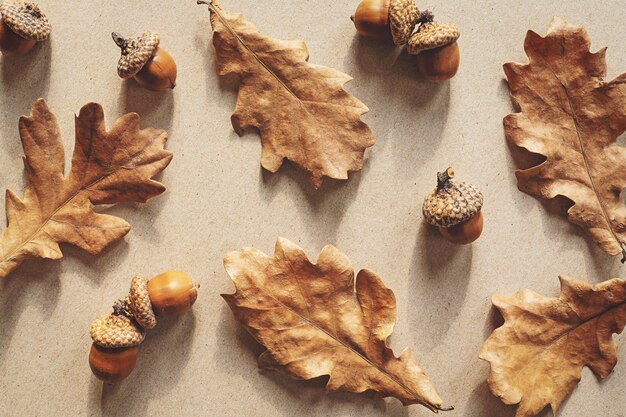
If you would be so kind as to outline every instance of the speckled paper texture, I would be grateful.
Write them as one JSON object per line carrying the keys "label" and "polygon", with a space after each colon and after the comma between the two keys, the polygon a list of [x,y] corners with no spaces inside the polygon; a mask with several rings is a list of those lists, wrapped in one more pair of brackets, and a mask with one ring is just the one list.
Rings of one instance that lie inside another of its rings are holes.
{"label": "speckled paper texture", "polygon": [[[358,1],[221,0],[225,10],[242,12],[269,37],[306,40],[313,63],[333,67],[355,78],[345,87],[371,109],[364,117],[378,141],[367,153],[364,169],[345,182],[329,181],[315,192],[302,174],[287,163],[276,175],[260,169],[260,140],[255,131],[238,138],[229,121],[236,101],[236,82],[216,76],[208,10],[191,0],[39,1],[54,27],[50,40],[38,45],[26,58],[0,59],[0,188],[23,193],[24,179],[17,118],[29,112],[32,101],[43,96],[60,121],[68,166],[73,146],[74,115],[89,101],[102,103],[108,125],[127,111],[139,112],[143,125],[166,129],[174,160],[159,178],[169,190],[144,205],[124,205],[103,211],[125,218],[133,227],[128,236],[96,258],[66,245],[61,261],[29,261],[0,285],[0,416],[90,416],[281,417],[298,416],[423,417],[432,415],[426,408],[348,394],[325,395],[319,382],[299,382],[257,368],[258,345],[238,326],[219,294],[235,290],[221,264],[225,253],[251,245],[271,255],[278,235],[302,246],[313,260],[324,245],[331,243],[348,255],[356,269],[368,268],[378,273],[397,296],[398,320],[390,343],[396,352],[409,345],[446,404],[457,408],[445,416],[474,417],[513,417],[516,411],[491,395],[486,382],[489,366],[477,358],[480,347],[492,330],[503,322],[489,302],[493,293],[512,294],[525,287],[552,297],[559,293],[559,273],[595,282],[626,275],[618,257],[607,257],[583,232],[562,217],[558,208],[517,191],[514,171],[519,159],[505,141],[502,118],[513,110],[501,67],[508,61],[527,62],[522,43],[529,28],[544,36],[554,14],[589,29],[595,51],[606,45],[610,78],[626,70],[625,1],[469,1],[418,3],[419,9],[430,8],[441,22],[454,22],[460,29],[461,66],[455,79],[438,85],[417,76],[414,62],[400,49],[358,38],[350,18]],[[202,285],[193,312],[177,319],[161,321],[142,344],[136,369],[128,379],[114,387],[103,387],[88,367],[89,325],[127,291],[134,274],[151,276],[169,269],[184,269]],[[445,242],[421,217],[422,198],[436,186],[436,172],[453,165],[458,179],[477,185],[485,195],[483,236],[472,246],[460,247]],[[151,93],[118,78],[115,68],[120,51],[111,39],[111,31],[136,35],[150,29],[161,33],[161,45],[178,61],[178,85],[172,93]],[[561,417],[625,417],[626,344],[622,335],[618,339],[619,361],[613,374],[601,383],[585,368],[581,382],[559,411]]]}

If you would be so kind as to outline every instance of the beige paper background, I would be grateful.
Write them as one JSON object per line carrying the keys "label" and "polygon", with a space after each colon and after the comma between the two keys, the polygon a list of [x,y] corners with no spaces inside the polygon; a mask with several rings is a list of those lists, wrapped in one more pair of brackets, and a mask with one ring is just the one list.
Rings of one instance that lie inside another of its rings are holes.
{"label": "beige paper background", "polygon": [[[623,43],[626,1],[480,1],[428,2],[419,5],[432,8],[440,19],[460,25],[462,60],[459,74],[449,83],[435,84],[420,79],[407,57],[387,46],[358,39],[349,18],[358,1],[222,0],[226,10],[241,11],[268,36],[307,41],[313,63],[334,67],[355,76],[347,88],[372,109],[364,118],[378,139],[362,171],[345,182],[328,182],[320,192],[313,191],[300,173],[287,164],[277,175],[263,172],[259,166],[260,140],[254,131],[239,139],[228,121],[236,98],[233,86],[217,79],[207,10],[191,0],[40,1],[54,26],[52,39],[24,58],[0,61],[0,186],[22,193],[24,182],[17,122],[37,97],[45,97],[60,120],[68,161],[73,147],[73,115],[91,100],[103,104],[109,125],[127,110],[140,112],[144,125],[167,129],[174,161],[161,177],[169,191],[145,205],[124,205],[106,211],[127,219],[134,227],[127,237],[97,258],[65,246],[63,261],[30,261],[0,285],[0,416],[377,416],[414,417],[431,415],[421,406],[402,407],[396,400],[375,400],[347,394],[325,395],[317,383],[296,382],[256,369],[254,342],[237,326],[219,294],[233,290],[221,263],[226,252],[251,245],[271,254],[277,235],[299,243],[314,260],[324,244],[333,243],[349,256],[355,267],[375,270],[398,297],[398,321],[391,343],[397,353],[409,345],[445,400],[457,408],[450,416],[477,417],[512,417],[515,412],[490,394],[486,382],[488,366],[476,358],[482,342],[501,321],[489,304],[492,293],[513,293],[524,287],[549,295],[557,295],[559,273],[595,282],[626,275],[619,259],[606,256],[576,228],[533,198],[517,191],[511,152],[505,142],[501,120],[512,109],[500,65],[509,61],[527,62],[522,46],[528,27],[543,35],[555,13],[590,29],[594,50],[607,45],[610,77],[626,69],[626,48]],[[171,268],[185,269],[203,285],[193,313],[160,325],[144,342],[136,370],[123,384],[104,388],[91,374],[87,361],[90,321],[107,312],[113,300],[124,295],[133,273],[152,275]],[[452,247],[421,222],[421,200],[435,184],[435,172],[453,164],[459,177],[478,185],[485,193],[485,232],[472,247]],[[117,78],[115,67],[119,51],[110,38],[110,31],[139,32],[150,29],[160,32],[163,46],[178,60],[178,87],[170,94],[154,94]],[[585,368],[582,381],[560,412],[561,417],[623,417],[626,412],[626,347],[620,337],[620,364],[602,384]]]}

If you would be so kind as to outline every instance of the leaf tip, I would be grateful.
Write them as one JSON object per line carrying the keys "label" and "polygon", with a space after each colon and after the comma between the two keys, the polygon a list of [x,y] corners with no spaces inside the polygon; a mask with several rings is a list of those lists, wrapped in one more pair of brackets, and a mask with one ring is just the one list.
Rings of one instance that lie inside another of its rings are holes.
{"label": "leaf tip", "polygon": [[26,122],[31,121],[39,114],[51,113],[50,112],[49,108],[45,99],[39,98],[33,102],[29,115],[24,115],[19,118],[19,124],[21,128]]}
{"label": "leaf tip", "polygon": [[567,30],[578,29],[578,28],[569,23],[566,19],[555,15],[552,19],[549,25],[547,33],[549,34],[561,31],[562,30]]}
{"label": "leaf tip", "polygon": [[235,258],[239,257],[239,252],[235,251],[230,251],[224,256],[223,261],[223,265],[226,271],[230,274],[229,267],[235,263]]}
{"label": "leaf tip", "polygon": [[38,107],[43,107],[48,108],[46,100],[43,98],[38,98],[40,99],[36,99],[32,106],[33,108]]}

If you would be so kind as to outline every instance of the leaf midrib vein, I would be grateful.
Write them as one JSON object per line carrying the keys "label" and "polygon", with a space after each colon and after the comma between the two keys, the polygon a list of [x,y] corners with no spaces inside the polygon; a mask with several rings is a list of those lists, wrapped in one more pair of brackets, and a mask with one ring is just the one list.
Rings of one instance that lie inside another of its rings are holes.
{"label": "leaf midrib vein", "polygon": [[[588,323],[599,318],[604,315],[616,310],[625,305],[626,305],[626,301],[622,301],[614,306],[574,325],[554,339],[551,342],[536,353],[528,360],[520,370],[516,372],[516,377],[519,375],[535,361],[538,357],[542,355],[549,350],[561,340],[565,337],[569,337],[570,334]],[[574,308],[567,302],[569,308],[578,315]],[[524,344],[523,346],[529,346]]]}
{"label": "leaf midrib vein", "polygon": [[557,74],[548,61],[546,59],[548,69],[550,70],[560,85],[565,95],[571,111],[570,116],[574,124],[579,145],[581,150],[581,154],[585,165],[585,170],[589,178],[592,190],[601,209],[604,218],[607,224],[607,227],[614,239],[619,246],[622,246],[622,242],[618,237],[614,230],[607,211],[600,197],[599,192],[591,172],[591,165],[587,159],[586,150],[580,129],[580,125],[573,101],[565,84]]}
{"label": "leaf midrib vein", "polygon": [[[100,182],[103,181],[118,171],[116,168],[115,170],[108,172],[104,175],[88,184],[84,185],[59,205],[41,224],[38,229],[34,232],[25,240],[14,247],[12,251],[1,259],[0,260],[0,265],[11,260],[17,251],[33,240],[46,226],[51,221],[52,221],[55,215],[64,208],[79,195]],[[154,138],[148,145],[135,154],[130,156],[127,159],[128,162],[147,150],[156,138]],[[90,153],[87,160],[85,172],[88,171],[88,167],[91,162],[91,158],[92,154]],[[120,164],[119,169],[125,169],[125,164]],[[74,167],[70,169],[70,176]],[[93,135],[93,129],[90,129],[90,130]],[[90,144],[93,140],[93,136],[90,141]],[[74,146],[79,146],[77,142]],[[64,184],[68,180],[64,179]]]}
{"label": "leaf midrib vein", "polygon": [[433,406],[419,399],[420,395],[412,390],[396,378],[377,365],[371,360],[359,352],[343,341],[337,336],[330,333],[320,325],[314,321],[304,316],[297,311],[288,306],[279,300],[272,294],[268,293],[269,297],[276,301],[280,306],[290,311],[296,315],[302,320],[323,333],[340,344],[345,348],[366,362],[371,366],[376,369],[387,378],[396,384],[406,392],[412,396],[416,401],[430,409],[433,409]]}
{"label": "leaf midrib vein", "polygon": [[[283,82],[281,78],[276,75],[266,63],[257,55],[228,23],[224,17],[215,5],[211,4],[209,7],[213,10],[222,23],[233,36],[253,57],[288,93],[294,98],[307,115],[318,121],[317,117],[309,111],[307,107],[303,101]],[[298,141],[305,161],[310,161],[306,147],[304,145],[303,140],[299,124],[298,127]]]}

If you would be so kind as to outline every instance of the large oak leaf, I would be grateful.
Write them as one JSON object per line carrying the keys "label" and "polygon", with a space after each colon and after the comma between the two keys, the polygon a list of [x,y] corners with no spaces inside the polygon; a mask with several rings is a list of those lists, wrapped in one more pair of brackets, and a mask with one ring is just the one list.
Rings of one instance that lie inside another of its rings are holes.
{"label": "large oak leaf", "polygon": [[301,248],[282,238],[277,243],[273,258],[253,248],[228,254],[224,261],[225,267],[235,284],[236,293],[223,296],[237,319],[266,350],[258,360],[262,367],[280,370],[295,378],[306,380],[328,375],[327,391],[344,391],[359,393],[370,390],[383,397],[394,396],[406,405],[419,403],[434,411],[442,410],[442,401],[408,349],[396,358],[386,343],[394,328],[396,304],[394,295],[372,271],[361,270],[355,279],[353,269],[347,257],[333,246],[327,246],[322,250],[316,265],[310,262]]}
{"label": "large oak leaf", "polygon": [[481,358],[490,362],[491,370],[488,381],[492,392],[507,404],[519,404],[515,417],[530,417],[536,415],[549,404],[554,413],[580,380],[583,366],[589,366],[600,379],[608,376],[617,362],[616,345],[611,334],[621,332],[626,324],[626,280],[614,279],[599,284],[595,289],[588,283],[561,276],[561,294],[559,298],[550,298],[524,289],[514,296],[494,295],[493,302],[506,321],[503,326],[495,330],[485,343],[480,354]]}
{"label": "large oak leaf", "polygon": [[246,129],[253,127],[259,130],[262,143],[261,165],[272,173],[278,171],[285,158],[307,172],[314,187],[319,189],[324,176],[337,179],[347,179],[349,171],[356,171],[362,168],[364,151],[375,143],[369,127],[359,119],[369,108],[343,89],[343,85],[351,80],[350,76],[331,68],[307,63],[309,55],[304,41],[278,40],[263,36],[256,27],[239,14],[226,13],[218,4],[216,0],[210,4],[214,46],[216,50],[219,75],[236,75],[240,80],[237,104],[232,119],[233,128],[241,136]]}
{"label": "large oak leaf", "polygon": [[521,112],[507,116],[504,121],[507,138],[514,145],[545,157],[545,161],[531,168],[517,171],[519,189],[538,198],[547,199],[563,196],[573,202],[568,211],[568,219],[586,230],[602,249],[613,256],[620,253],[626,240],[626,207],[619,195],[626,186],[626,149],[616,144],[616,140],[626,129],[626,73],[609,82],[603,80],[606,74],[605,48],[596,53],[590,53],[590,39],[585,29],[572,26],[560,18],[554,18],[545,38],[529,30],[524,47],[531,63],[525,65],[510,63],[503,65],[513,101],[519,105]]}
{"label": "large oak leaf", "polygon": [[168,135],[162,130],[150,128],[141,130],[139,116],[134,113],[127,114],[117,120],[110,131],[106,131],[102,106],[92,103],[83,107],[76,119],[76,141],[71,170],[66,177],[64,172],[65,156],[56,119],[42,99],[34,103],[30,116],[20,118],[19,128],[25,156],[24,163],[28,183],[23,200],[10,190],[6,193],[6,209],[8,225],[0,237],[0,277],[6,277],[27,258],[42,258],[57,259],[63,257],[58,243],[68,243],[79,247],[92,254],[97,254],[110,244],[120,239],[130,231],[130,225],[120,218],[95,212],[92,205],[113,204],[130,201],[142,202],[163,192],[165,188],[162,184],[151,179],[169,164],[173,154],[163,149]]}

